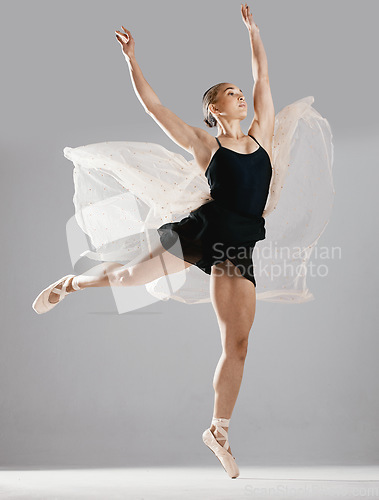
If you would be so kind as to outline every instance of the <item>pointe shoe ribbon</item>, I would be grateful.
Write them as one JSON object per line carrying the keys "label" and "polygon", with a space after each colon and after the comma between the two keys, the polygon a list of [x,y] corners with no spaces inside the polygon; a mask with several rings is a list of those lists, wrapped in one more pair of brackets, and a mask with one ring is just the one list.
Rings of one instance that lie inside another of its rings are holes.
{"label": "pointe shoe ribbon", "polygon": [[[50,285],[41,292],[34,301],[32,307],[36,313],[41,314],[45,313],[49,311],[62,301],[69,293],[66,289],[68,285],[71,278],[75,277],[75,275],[71,274],[67,275]],[[49,302],[48,298],[52,292],[59,295],[59,300],[55,303]],[[75,283],[72,279],[72,286],[74,290],[82,290]],[[57,288],[58,285],[62,283],[63,282],[61,289]]]}
{"label": "pointe shoe ribbon", "polygon": [[227,427],[229,424],[229,419],[222,419],[218,418],[212,420],[212,424],[216,426],[217,431],[221,433],[225,438],[226,440],[223,446],[219,443],[212,432],[209,428],[204,431],[202,437],[203,441],[210,449],[216,456],[219,460],[224,469],[231,478],[237,478],[239,475],[239,469],[234,456],[231,455],[228,451],[229,445],[227,437],[227,433],[221,426]]}

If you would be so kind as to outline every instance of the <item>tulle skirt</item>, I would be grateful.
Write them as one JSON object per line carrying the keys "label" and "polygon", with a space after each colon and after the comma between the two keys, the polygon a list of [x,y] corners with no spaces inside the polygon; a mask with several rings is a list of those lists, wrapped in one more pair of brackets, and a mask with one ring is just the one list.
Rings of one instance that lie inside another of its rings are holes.
{"label": "tulle skirt", "polygon": [[[227,249],[234,244],[249,249],[244,264],[252,263],[252,251],[254,247],[254,273],[245,272],[245,276],[256,284],[257,299],[285,303],[299,303],[315,299],[307,284],[307,268],[313,250],[326,227],[330,218],[335,194],[332,175],[333,155],[332,135],[329,123],[312,106],[314,98],[309,96],[288,105],[276,115],[272,151],[272,164],[273,170],[268,199],[260,221],[245,220],[230,211],[226,211],[211,197],[208,183],[203,171],[194,160],[188,161],[181,155],[154,143],[123,141],[97,143],[74,148],[64,147],[64,155],[74,163],[73,177],[75,190],[73,200],[76,212],[67,225],[67,237],[71,260],[74,268],[83,256],[96,261],[114,261],[132,265],[140,260],[148,259],[159,247],[173,250],[176,240],[183,259],[195,264],[183,269],[183,284],[175,290],[166,286],[166,275],[145,284],[147,291],[154,297],[162,300],[173,299],[189,304],[210,301],[209,273],[212,265],[225,257]],[[212,254],[212,245],[221,240],[221,254]],[[217,224],[222,221],[222,228]]]}

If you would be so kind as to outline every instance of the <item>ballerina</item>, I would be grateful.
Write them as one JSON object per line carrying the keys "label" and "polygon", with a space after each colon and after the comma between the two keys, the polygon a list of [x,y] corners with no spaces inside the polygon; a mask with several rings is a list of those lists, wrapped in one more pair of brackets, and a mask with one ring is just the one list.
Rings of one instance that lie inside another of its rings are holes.
{"label": "ballerina", "polygon": [[[202,178],[208,180],[211,197],[195,195],[189,205],[192,209],[186,217],[161,224],[156,228],[160,243],[151,251],[142,255],[138,263],[126,265],[113,261],[103,262],[81,275],[68,274],[50,285],[38,295],[32,306],[39,315],[50,311],[69,294],[91,287],[122,286],[138,286],[150,283],[168,275],[196,268],[210,277],[209,295],[220,327],[222,351],[215,373],[213,383],[215,394],[211,426],[203,432],[203,441],[215,454],[231,478],[238,478],[239,470],[228,440],[229,424],[241,385],[250,331],[254,321],[256,305],[256,282],[252,257],[256,243],[266,239],[265,217],[276,208],[286,168],[276,168],[273,141],[276,119],[270,87],[267,58],[258,27],[253,20],[249,7],[241,4],[242,19],[248,31],[252,50],[252,69],[254,81],[254,117],[245,136],[239,123],[247,117],[248,105],[241,89],[233,83],[223,82],[212,86],[203,95],[204,122],[210,128],[217,126],[217,138],[202,129],[188,125],[163,104],[145,79],[135,57],[135,42],[130,31],[122,26],[123,31],[116,31],[116,36],[129,67],[133,88],[145,110],[175,143],[194,156]],[[165,196],[161,191],[157,199],[163,203]],[[172,201],[168,208],[174,208],[176,202]]]}

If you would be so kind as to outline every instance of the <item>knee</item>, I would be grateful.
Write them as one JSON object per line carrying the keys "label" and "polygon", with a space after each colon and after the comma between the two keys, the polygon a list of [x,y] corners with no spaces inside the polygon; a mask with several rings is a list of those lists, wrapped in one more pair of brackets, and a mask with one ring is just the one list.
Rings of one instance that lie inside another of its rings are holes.
{"label": "knee", "polygon": [[231,357],[237,358],[240,360],[245,360],[248,350],[248,340],[249,339],[246,338],[242,339],[236,340],[230,343],[228,347],[225,348],[225,352],[228,357],[233,356]]}
{"label": "knee", "polygon": [[107,275],[109,282],[110,286],[125,286],[130,283],[131,274],[131,268],[121,268],[111,271],[105,271],[106,276]]}

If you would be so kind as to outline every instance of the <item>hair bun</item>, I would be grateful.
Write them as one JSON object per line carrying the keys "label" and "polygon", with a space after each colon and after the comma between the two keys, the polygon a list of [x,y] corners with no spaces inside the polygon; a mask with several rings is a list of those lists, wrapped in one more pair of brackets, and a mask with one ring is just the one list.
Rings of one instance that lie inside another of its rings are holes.
{"label": "hair bun", "polygon": [[213,115],[210,112],[208,108],[210,104],[216,101],[219,89],[224,83],[219,83],[212,86],[204,93],[203,98],[203,120],[206,125],[211,128],[217,126],[217,121]]}

